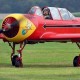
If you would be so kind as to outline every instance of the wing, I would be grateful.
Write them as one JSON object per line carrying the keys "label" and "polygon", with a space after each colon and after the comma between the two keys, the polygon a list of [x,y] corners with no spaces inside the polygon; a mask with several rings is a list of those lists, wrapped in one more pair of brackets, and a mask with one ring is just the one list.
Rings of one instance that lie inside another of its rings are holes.
{"label": "wing", "polygon": [[47,32],[43,34],[40,38],[40,39],[47,40],[51,40],[58,39],[56,40],[60,39],[58,40],[63,39],[78,39],[79,38],[80,40],[80,34],[59,34],[51,32]]}

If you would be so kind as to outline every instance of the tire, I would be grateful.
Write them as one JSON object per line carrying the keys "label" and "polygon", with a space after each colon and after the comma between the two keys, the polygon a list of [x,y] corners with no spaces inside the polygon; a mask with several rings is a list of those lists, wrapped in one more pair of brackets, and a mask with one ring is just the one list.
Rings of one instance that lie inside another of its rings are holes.
{"label": "tire", "polygon": [[80,56],[76,56],[73,61],[73,65],[74,67],[78,67],[78,57]]}
{"label": "tire", "polygon": [[21,67],[21,60],[18,58],[16,58],[15,63],[15,67]]}
{"label": "tire", "polygon": [[12,65],[15,66],[16,58],[18,58],[18,55],[14,55],[12,59]]}

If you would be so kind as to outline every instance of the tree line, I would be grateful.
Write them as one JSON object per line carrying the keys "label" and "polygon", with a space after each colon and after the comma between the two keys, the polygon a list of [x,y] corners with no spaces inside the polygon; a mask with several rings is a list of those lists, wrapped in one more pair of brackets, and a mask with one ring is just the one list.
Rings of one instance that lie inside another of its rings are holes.
{"label": "tree line", "polygon": [[51,6],[58,7],[65,7],[66,8],[72,12],[80,12],[80,0],[0,0],[0,13],[27,13],[32,6],[40,6],[41,8],[45,6],[50,6],[53,7]]}

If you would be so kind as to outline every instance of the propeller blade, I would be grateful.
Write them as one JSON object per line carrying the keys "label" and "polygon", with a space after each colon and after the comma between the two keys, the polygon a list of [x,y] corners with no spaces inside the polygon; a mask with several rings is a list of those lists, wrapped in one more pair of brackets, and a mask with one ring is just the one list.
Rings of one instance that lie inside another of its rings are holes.
{"label": "propeller blade", "polygon": [[3,29],[0,29],[0,33],[3,33],[4,32]]}
{"label": "propeller blade", "polygon": [[[7,20],[6,23],[5,25],[7,25],[1,29],[0,28],[0,33],[2,33],[10,30],[15,27],[19,25],[20,21],[24,20],[23,19],[23,18],[18,19],[20,20],[16,20],[11,23],[7,23]],[[8,18],[8,20],[9,20],[9,19]]]}

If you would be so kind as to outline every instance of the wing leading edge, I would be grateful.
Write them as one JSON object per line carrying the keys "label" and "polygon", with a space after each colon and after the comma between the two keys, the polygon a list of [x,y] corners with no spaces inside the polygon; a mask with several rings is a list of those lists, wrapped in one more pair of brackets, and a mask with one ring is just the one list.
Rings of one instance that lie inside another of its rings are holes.
{"label": "wing leading edge", "polygon": [[40,38],[41,39],[46,40],[44,39],[48,40],[61,39],[78,39],[79,38],[80,40],[80,34],[59,34],[51,32],[47,32],[43,34]]}

